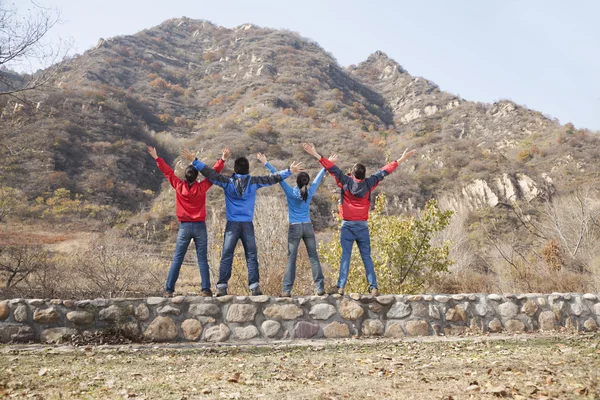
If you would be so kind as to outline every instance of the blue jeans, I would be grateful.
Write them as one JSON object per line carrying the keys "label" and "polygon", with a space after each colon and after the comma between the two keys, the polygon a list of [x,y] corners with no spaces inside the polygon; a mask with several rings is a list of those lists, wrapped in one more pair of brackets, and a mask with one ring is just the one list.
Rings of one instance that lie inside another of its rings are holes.
{"label": "blue jeans", "polygon": [[300,240],[304,241],[310,261],[313,279],[316,288],[318,292],[324,291],[324,278],[317,252],[316,240],[313,228],[312,223],[298,223],[289,225],[288,236],[288,254],[282,289],[285,292],[291,292],[294,283],[296,272],[296,261]]}
{"label": "blue jeans", "polygon": [[342,249],[342,253],[339,277],[337,287],[344,288],[347,282],[353,244],[355,240],[357,243],[365,269],[367,278],[370,288],[377,288],[376,277],[374,266],[371,256],[369,228],[367,221],[343,221],[341,229],[341,233],[340,240]]}
{"label": "blue jeans", "polygon": [[237,242],[241,239],[245,254],[248,273],[248,281],[249,289],[253,289],[259,285],[259,268],[253,222],[241,222],[227,221],[224,236],[224,241],[220,266],[220,273],[217,288],[228,288],[228,282],[231,277],[234,253]]}
{"label": "blue jeans", "polygon": [[178,233],[175,253],[172,264],[170,268],[165,288],[167,292],[174,292],[175,288],[175,284],[178,278],[180,270],[182,264],[190,242],[193,238],[195,244],[201,279],[201,286],[202,290],[210,290],[210,275],[209,266],[207,258],[207,232],[205,222],[181,222]]}

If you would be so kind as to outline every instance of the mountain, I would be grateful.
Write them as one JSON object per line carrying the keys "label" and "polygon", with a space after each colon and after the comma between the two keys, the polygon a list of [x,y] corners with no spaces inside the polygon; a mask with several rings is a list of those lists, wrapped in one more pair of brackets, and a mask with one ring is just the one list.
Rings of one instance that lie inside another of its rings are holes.
{"label": "mountain", "polygon": [[[231,147],[233,157],[263,152],[278,166],[283,167],[293,159],[303,160],[314,174],[319,166],[298,147],[301,141],[315,142],[324,155],[337,151],[345,169],[360,161],[372,171],[390,159],[399,157],[405,147],[418,148],[419,156],[390,177],[380,188],[392,197],[391,213],[418,208],[430,197],[437,197],[447,207],[473,209],[507,203],[514,199],[528,202],[560,192],[570,192],[580,183],[598,175],[598,136],[592,132],[561,123],[506,99],[490,104],[471,102],[443,91],[430,80],[414,76],[380,50],[358,65],[344,68],[316,43],[290,31],[261,28],[250,24],[229,29],[204,21],[178,17],[133,35],[99,40],[98,45],[64,64],[51,90],[28,94],[26,104],[8,97],[1,102],[0,155],[0,180],[28,206],[13,208],[14,219],[31,221],[42,220],[96,227],[120,225],[148,210],[166,210],[170,195],[162,177],[145,151],[145,143],[157,146],[158,153],[173,163],[181,146],[202,150],[202,157],[208,161],[218,157],[221,146]],[[330,195],[321,193],[319,210],[323,220],[328,220],[332,206]],[[254,162],[253,169],[263,170]]]}

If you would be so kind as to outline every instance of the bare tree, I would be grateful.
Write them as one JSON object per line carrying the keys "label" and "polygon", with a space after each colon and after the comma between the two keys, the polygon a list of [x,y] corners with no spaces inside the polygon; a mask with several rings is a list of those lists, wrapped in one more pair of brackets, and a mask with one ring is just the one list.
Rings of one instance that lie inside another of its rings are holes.
{"label": "bare tree", "polygon": [[[60,13],[56,10],[42,7],[31,1],[31,5],[26,12],[21,11],[13,4],[7,4],[5,0],[0,0],[0,95],[9,95],[14,96],[22,92],[40,88],[47,84],[57,73],[58,69],[57,63],[65,58],[70,48],[70,44],[60,41],[56,44],[51,44],[46,41],[49,32],[59,21]],[[22,75],[9,72],[9,68],[18,68],[22,70],[29,70],[30,74]],[[33,73],[35,69],[40,69],[40,71]]]}
{"label": "bare tree", "polygon": [[20,246],[8,246],[0,249],[0,276],[5,276],[5,288],[13,288],[21,282],[29,277],[33,273],[44,266],[48,261],[48,253],[35,245],[24,245]]}
{"label": "bare tree", "polygon": [[92,241],[87,251],[74,257],[76,259],[75,272],[82,278],[82,282],[77,282],[78,289],[82,290],[88,293],[94,293],[111,298],[125,295],[129,291],[148,292],[153,293],[159,289],[162,280],[155,276],[150,264],[152,259],[145,257],[148,249],[134,240],[123,237],[112,231],[96,236]]}

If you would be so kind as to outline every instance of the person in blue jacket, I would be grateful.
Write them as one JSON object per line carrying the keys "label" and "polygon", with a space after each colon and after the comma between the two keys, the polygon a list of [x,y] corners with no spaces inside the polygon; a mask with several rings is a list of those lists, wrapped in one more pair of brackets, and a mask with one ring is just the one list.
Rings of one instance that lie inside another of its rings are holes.
{"label": "person in blue jacket", "polygon": [[[325,295],[323,274],[317,251],[316,239],[310,216],[310,204],[327,170],[323,167],[310,185],[310,175],[305,172],[300,172],[297,177],[297,186],[292,187],[284,181],[279,182],[286,196],[288,207],[289,226],[288,231],[288,251],[287,260],[282,287],[281,297],[290,297],[296,274],[296,262],[300,241],[304,241],[310,261],[313,279],[317,295]],[[278,172],[267,160],[265,154],[257,153],[257,159],[262,162],[269,171],[273,173]]]}
{"label": "person in blue jacket", "polygon": [[302,170],[301,164],[293,162],[288,169],[279,172],[268,176],[250,176],[249,171],[249,160],[244,157],[238,157],[234,163],[234,174],[230,177],[224,176],[210,168],[200,161],[190,152],[184,149],[181,154],[192,163],[194,167],[214,184],[223,188],[226,202],[226,217],[227,221],[224,236],[224,241],[219,273],[219,279],[216,286],[218,296],[227,295],[228,282],[231,276],[234,253],[237,242],[241,239],[244,249],[248,273],[248,286],[253,296],[262,294],[259,285],[259,267],[253,220],[256,197],[256,192],[260,188],[281,182],[292,174]]}

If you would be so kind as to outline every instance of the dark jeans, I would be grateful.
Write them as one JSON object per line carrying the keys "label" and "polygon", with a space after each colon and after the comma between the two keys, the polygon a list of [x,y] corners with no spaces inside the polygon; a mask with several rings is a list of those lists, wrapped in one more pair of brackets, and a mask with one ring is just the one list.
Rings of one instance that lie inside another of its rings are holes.
{"label": "dark jeans", "polygon": [[224,236],[224,241],[220,266],[220,273],[219,280],[217,284],[217,288],[228,288],[228,282],[231,277],[234,253],[237,242],[241,239],[244,249],[248,272],[248,280],[249,290],[257,287],[259,283],[259,270],[257,252],[253,222],[239,222],[227,221]]}
{"label": "dark jeans", "polygon": [[190,242],[193,238],[195,244],[201,279],[201,286],[202,290],[210,290],[210,275],[209,266],[207,258],[207,232],[205,222],[181,222],[178,233],[175,253],[172,264],[170,268],[165,288],[167,292],[174,292],[175,288],[175,284],[178,278],[180,270],[182,264]]}
{"label": "dark jeans", "polygon": [[289,225],[288,236],[288,255],[285,273],[283,279],[283,286],[282,290],[285,292],[291,292],[296,273],[296,262],[299,245],[301,240],[304,241],[310,261],[313,279],[316,288],[318,292],[324,291],[324,278],[317,252],[316,240],[313,228],[312,223],[300,223]]}
{"label": "dark jeans", "polygon": [[366,221],[343,221],[341,229],[341,233],[340,240],[342,249],[342,253],[339,277],[337,286],[341,288],[345,287],[347,281],[349,270],[353,244],[356,240],[365,269],[367,280],[371,288],[377,288],[376,278],[373,261],[371,257],[370,240],[368,225]]}

